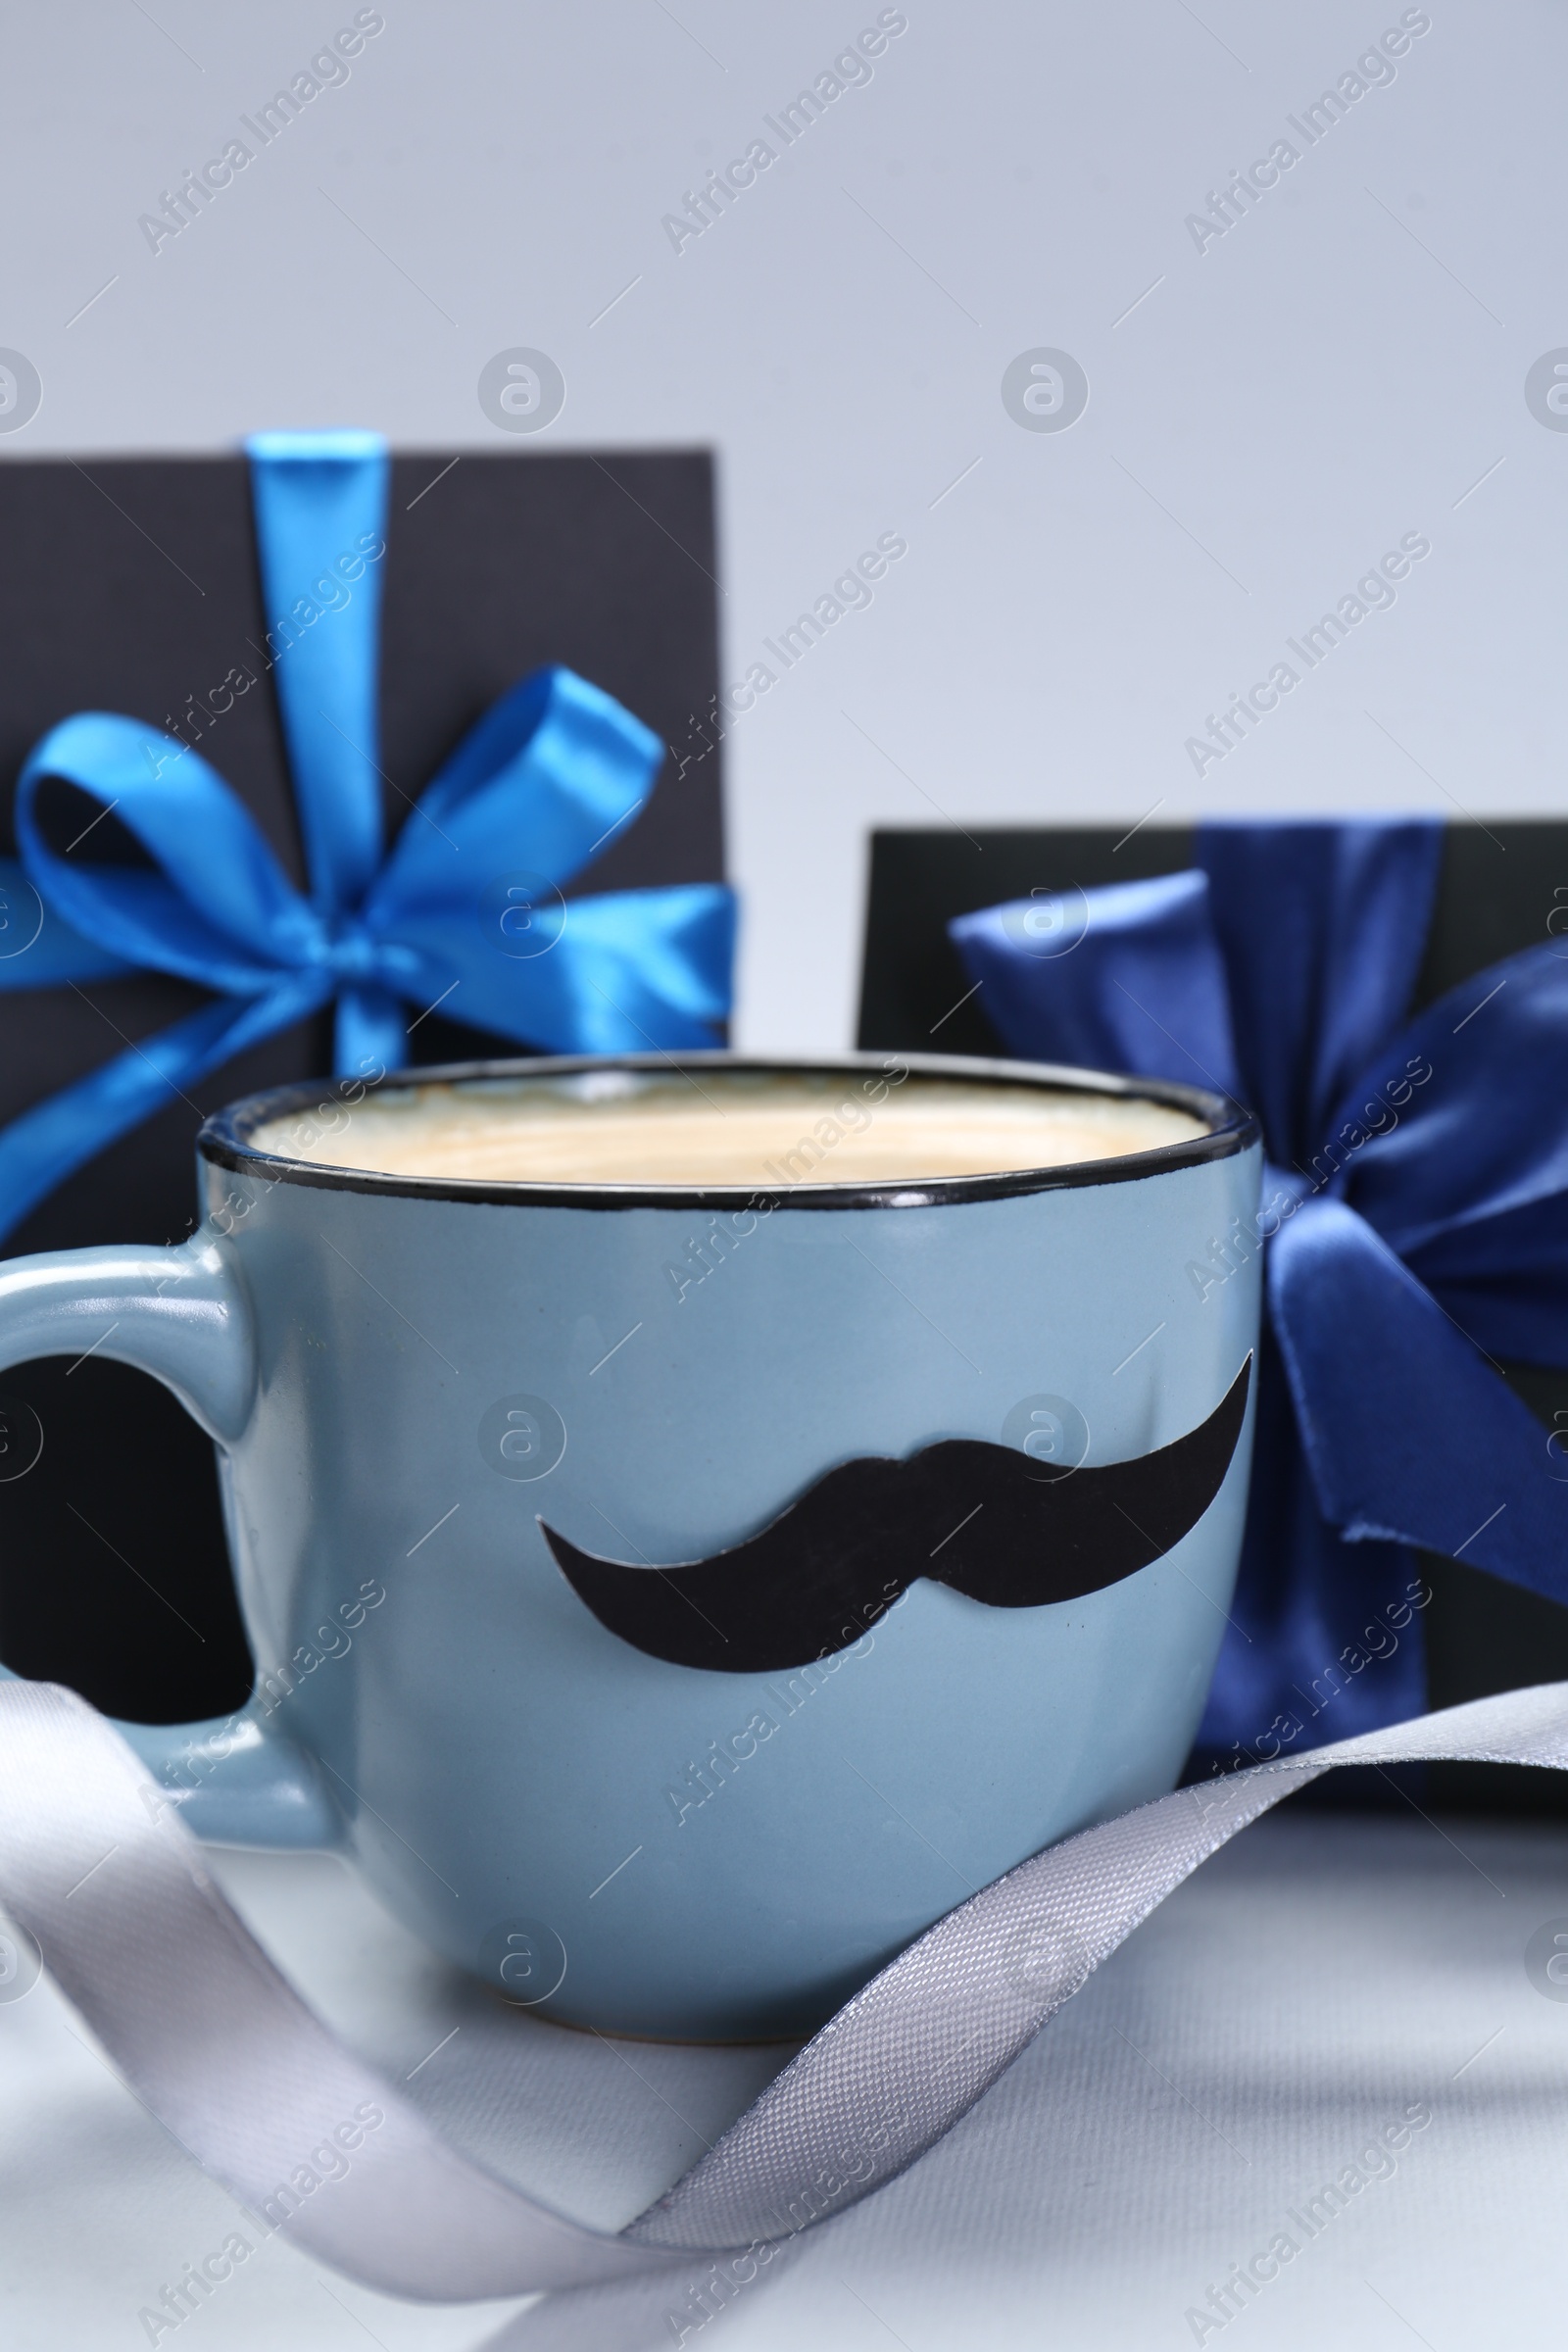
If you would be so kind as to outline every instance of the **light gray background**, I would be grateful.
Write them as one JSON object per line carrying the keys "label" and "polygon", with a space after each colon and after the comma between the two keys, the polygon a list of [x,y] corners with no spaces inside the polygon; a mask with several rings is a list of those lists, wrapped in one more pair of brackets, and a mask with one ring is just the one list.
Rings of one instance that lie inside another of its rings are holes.
{"label": "light gray background", "polygon": [[[1402,13],[1385,0],[1320,0],[1310,11],[1221,0],[985,7],[908,0],[908,30],[712,228],[676,254],[660,221],[878,15],[858,0],[797,0],[790,9],[647,0],[558,6],[385,0],[386,31],[177,240],[150,253],[136,220],[353,16],[352,0],[276,0],[266,11],[178,0],[95,0],[12,13],[4,34],[6,222],[0,343],[24,351],[44,378],[42,410],[0,455],[219,446],[255,425],[364,421],[410,445],[501,444],[475,394],[484,362],[514,345],[548,351],[568,386],[553,445],[712,442],[721,461],[724,674],[732,679],[882,531],[903,532],[910,553],[733,731],[729,779],[733,869],[747,899],[739,1036],[755,1048],[839,1047],[853,1031],[868,828],[880,824],[1401,807],[1527,811],[1559,802],[1568,438],[1536,422],[1522,396],[1530,363],[1568,339],[1559,155],[1568,36],[1561,6],[1432,0],[1432,28],[1239,225],[1199,253],[1184,218],[1273,140]],[[1433,555],[1241,748],[1199,779],[1183,743],[1409,530],[1430,536]],[[1042,344],[1072,352],[1092,383],[1088,413],[1066,433],[1022,431],[1000,399],[1007,362]]]}

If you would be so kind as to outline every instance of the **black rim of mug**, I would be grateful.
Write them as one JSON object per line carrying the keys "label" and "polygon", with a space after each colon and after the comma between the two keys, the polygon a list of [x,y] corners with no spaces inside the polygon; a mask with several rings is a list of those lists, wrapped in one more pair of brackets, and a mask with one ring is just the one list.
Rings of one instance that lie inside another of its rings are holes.
{"label": "black rim of mug", "polygon": [[[340,1079],[285,1086],[238,1101],[205,1121],[197,1140],[201,1157],[219,1169],[324,1190],[497,1205],[585,1208],[743,1209],[763,1200],[810,1210],[925,1207],[1148,1179],[1236,1155],[1260,1143],[1259,1125],[1253,1113],[1222,1095],[1167,1081],[1060,1065],[977,1057],[874,1053],[792,1057],[714,1050],[689,1053],[503,1058],[405,1068],[369,1084]],[[1152,1150],[1062,1166],[913,1180],[715,1187],[417,1178],[324,1164],[257,1149],[249,1139],[264,1122],[357,1104],[375,1093],[480,1081],[564,1077],[614,1069],[662,1075],[711,1071],[838,1079],[886,1074],[896,1066],[916,1078],[958,1079],[1005,1087],[1146,1100],[1184,1111],[1205,1123],[1204,1135]]]}

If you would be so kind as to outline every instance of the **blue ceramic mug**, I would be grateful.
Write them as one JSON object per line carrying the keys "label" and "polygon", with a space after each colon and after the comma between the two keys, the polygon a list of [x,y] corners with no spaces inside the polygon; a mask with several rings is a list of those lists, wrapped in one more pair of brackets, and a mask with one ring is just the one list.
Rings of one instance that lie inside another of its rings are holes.
{"label": "blue ceramic mug", "polygon": [[[1246,1495],[1259,1298],[1256,1256],[1214,1247],[1255,1211],[1261,1149],[1250,1114],[1192,1089],[1029,1065],[862,1056],[808,1065],[857,1102],[936,1079],[1152,1099],[1199,1121],[1191,1141],[1066,1168],[880,1184],[787,1183],[763,1191],[418,1180],[322,1164],[308,1154],[324,1128],[351,1123],[366,1089],[338,1084],[257,1097],[208,1122],[199,1143],[206,1224],[181,1248],[113,1247],[18,1259],[0,1267],[0,1363],[93,1348],[162,1378],[217,1441],[233,1568],[259,1675],[250,1705],[228,1721],[123,1729],[200,1836],[240,1844],[340,1847],[420,1937],[514,2000],[571,2023],[665,2037],[747,2038],[805,2033],[930,1922],[1036,1848],[1172,1787],[1200,1717],[1236,1574]],[[560,1060],[417,1073],[422,1087],[603,1086],[606,1063]],[[682,1060],[693,1075],[760,1066],[718,1054]],[[667,1055],[614,1068],[666,1077]]]}

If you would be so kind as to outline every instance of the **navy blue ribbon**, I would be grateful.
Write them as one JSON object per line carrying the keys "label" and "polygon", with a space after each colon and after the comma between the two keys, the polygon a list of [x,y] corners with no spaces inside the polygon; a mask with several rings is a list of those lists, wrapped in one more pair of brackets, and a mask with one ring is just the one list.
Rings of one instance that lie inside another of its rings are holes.
{"label": "navy blue ribbon", "polygon": [[[1198,870],[968,914],[950,928],[993,1021],[1013,1054],[1173,1078],[1234,1094],[1258,1110],[1267,1157],[1257,1228],[1218,1236],[1187,1272],[1201,1297],[1262,1248],[1267,1281],[1254,1477],[1238,1592],[1200,1744],[1253,1753],[1381,1727],[1424,1706],[1423,1652],[1404,1598],[1416,1576],[1409,1545],[1459,1558],[1535,1592],[1568,1602],[1568,1433],[1546,1433],[1507,1388],[1496,1359],[1568,1366],[1568,956],[1550,940],[1495,965],[1405,1022],[1435,902],[1444,827],[1434,820],[1203,824],[1197,833]],[[1371,1672],[1364,1643],[1390,1603],[1403,1608],[1401,1639]]]}
{"label": "navy blue ribbon", "polygon": [[[125,716],[80,712],[51,729],[28,755],[17,790],[19,860],[0,860],[0,989],[36,989],[158,969],[214,991],[216,1001],[16,1119],[0,1136],[0,1235],[76,1167],[213,1068],[331,1002],[336,1005],[335,1067],[352,1075],[400,1066],[407,1057],[406,1005],[444,1006],[464,1022],[539,1051],[592,1054],[710,1046],[728,1009],[736,907],[730,891],[711,883],[561,900],[560,889],[639,813],[665,754],[660,739],[606,693],[561,666],[542,669],[512,688],[481,717],[417,800],[390,852],[383,854],[377,717],[379,617],[389,458],[379,435],[344,432],[256,434],[247,445],[272,673],[300,815],[311,895],[296,893],[247,810],[196,750]],[[56,778],[76,786],[136,839],[147,865],[93,863],[89,829],[63,855],[51,848],[39,821],[39,793]]]}

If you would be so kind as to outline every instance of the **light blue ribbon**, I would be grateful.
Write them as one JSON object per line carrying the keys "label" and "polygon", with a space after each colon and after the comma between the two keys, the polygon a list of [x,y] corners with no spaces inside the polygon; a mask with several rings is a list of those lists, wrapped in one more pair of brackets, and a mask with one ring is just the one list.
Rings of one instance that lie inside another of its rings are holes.
{"label": "light blue ribbon", "polygon": [[[559,892],[644,806],[664,754],[659,738],[606,693],[563,667],[543,667],[512,688],[478,720],[421,795],[389,853],[383,854],[377,711],[379,619],[389,458],[379,435],[342,431],[255,434],[248,445],[270,665],[299,808],[311,896],[296,892],[247,810],[197,751],[127,717],[85,711],[55,725],[31,751],[19,779],[16,822],[22,860],[0,860],[0,989],[41,989],[157,969],[212,990],[217,1000],[18,1118],[0,1136],[0,1236],[76,1167],[218,1065],[334,1002],[338,1072],[399,1067],[407,1056],[406,1005],[444,1006],[467,1024],[542,1052],[598,1054],[710,1046],[729,1007],[736,905],[727,887],[698,884],[560,901]],[[39,792],[53,779],[75,785],[141,845],[147,864],[94,864],[89,833],[57,852],[40,826]]]}

